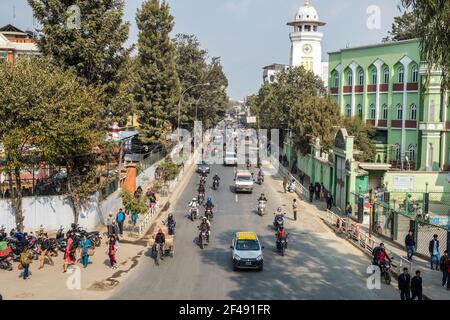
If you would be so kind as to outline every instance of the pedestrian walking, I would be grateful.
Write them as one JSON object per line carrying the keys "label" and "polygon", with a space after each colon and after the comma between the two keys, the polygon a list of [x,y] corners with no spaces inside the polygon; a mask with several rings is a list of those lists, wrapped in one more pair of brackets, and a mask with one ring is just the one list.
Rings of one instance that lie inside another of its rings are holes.
{"label": "pedestrian walking", "polygon": [[445,250],[443,255],[440,260],[440,267],[443,274],[442,282],[442,286],[445,287],[446,285],[448,291],[449,289],[450,291],[450,281],[449,277],[450,271],[450,261],[448,255],[448,250]]}
{"label": "pedestrian walking", "polygon": [[135,211],[134,210],[131,214],[131,223],[133,226],[134,228],[136,225],[138,217],[138,213]]}
{"label": "pedestrian walking", "polygon": [[316,181],[315,188],[315,200],[320,200],[321,185],[317,182]]}
{"label": "pedestrian walking", "polygon": [[412,262],[412,258],[415,252],[415,242],[412,230],[409,230],[408,234],[405,238],[405,245],[407,253],[407,259]]}
{"label": "pedestrian walking", "polygon": [[33,256],[31,250],[32,249],[25,249],[21,254],[20,256],[21,264],[23,268],[23,272],[22,277],[23,275],[23,280],[27,280],[28,279],[30,274],[29,269],[30,265],[33,261]]}
{"label": "pedestrian walking", "polygon": [[438,270],[439,270],[440,255],[439,250],[439,244],[438,235],[436,234],[434,234],[432,239],[429,244],[430,260],[431,269],[434,270],[433,265],[435,265],[437,271]]}
{"label": "pedestrian walking", "polygon": [[123,235],[123,226],[125,219],[125,214],[122,209],[121,207],[120,209],[116,216],[116,220],[119,227],[119,231],[120,235]]}
{"label": "pedestrian walking", "polygon": [[42,269],[44,266],[46,258],[48,259],[49,264],[53,266],[54,264],[49,250],[51,246],[48,237],[47,233],[44,233],[43,236],[40,246],[40,265],[39,269]]}
{"label": "pedestrian walking", "polygon": [[283,189],[286,194],[287,191],[287,186],[289,182],[289,179],[286,175],[283,180]]}
{"label": "pedestrian walking", "polygon": [[348,202],[347,201],[346,210],[345,208],[345,213],[348,218],[352,216],[353,209],[351,204]]}
{"label": "pedestrian walking", "polygon": [[322,202],[325,198],[325,191],[326,193],[325,189],[325,185],[324,187],[323,183],[319,184],[321,185],[320,195],[320,199]]}
{"label": "pedestrian walking", "polygon": [[120,232],[119,227],[116,221],[114,220],[113,219],[112,231],[112,235],[114,235],[116,239],[120,240],[119,239],[119,234]]}
{"label": "pedestrian walking", "polygon": [[302,172],[300,174],[300,181],[303,186],[304,184],[304,182],[305,174],[306,173]]}
{"label": "pedestrian walking", "polygon": [[114,256],[117,254],[118,246],[119,243],[115,237],[116,236],[111,236],[109,239],[108,247],[108,251],[107,253],[109,257],[110,263],[110,267],[111,269],[115,269],[118,267],[116,266],[117,262]]}
{"label": "pedestrian walking", "polygon": [[107,220],[107,227],[108,237],[109,237],[114,234],[113,225],[114,219],[112,215],[112,213],[109,213]]}
{"label": "pedestrian walking", "polygon": [[311,203],[313,202],[314,192],[314,187],[312,183],[310,183],[309,190],[309,199]]}
{"label": "pedestrian walking", "polygon": [[297,218],[297,210],[298,206],[297,203],[297,199],[293,199],[293,205],[292,203],[293,213],[294,219],[296,222]]}
{"label": "pedestrian walking", "polygon": [[333,197],[331,193],[329,191],[327,194],[327,209],[330,210],[332,209],[333,201]]}
{"label": "pedestrian walking", "polygon": [[82,241],[80,243],[81,258],[84,269],[85,267],[86,269],[89,263],[89,248],[93,247],[92,246],[91,240],[87,239],[87,236],[84,236]]}
{"label": "pedestrian walking", "polygon": [[410,295],[411,281],[410,276],[408,270],[409,269],[405,267],[404,269],[403,267],[403,273],[398,276],[398,287],[400,292],[401,300],[410,300]]}
{"label": "pedestrian walking", "polygon": [[415,273],[415,275],[411,280],[411,291],[412,297],[411,295],[411,300],[415,300],[416,296],[418,300],[422,300],[422,293],[423,291],[422,286],[422,282],[421,273],[418,269]]}
{"label": "pedestrian walking", "polygon": [[73,237],[71,233],[67,234],[66,244],[66,248],[64,258],[65,263],[64,264],[64,268],[63,273],[67,272],[68,266],[71,264],[75,264],[76,260],[76,250]]}

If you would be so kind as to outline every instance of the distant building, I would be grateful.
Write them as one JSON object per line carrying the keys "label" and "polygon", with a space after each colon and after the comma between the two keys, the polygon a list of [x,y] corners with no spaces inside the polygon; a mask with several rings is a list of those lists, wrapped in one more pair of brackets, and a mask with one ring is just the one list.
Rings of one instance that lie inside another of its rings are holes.
{"label": "distant building", "polygon": [[285,70],[289,68],[289,66],[282,64],[271,64],[273,65],[265,66],[263,69],[263,80],[265,84],[270,83],[272,83],[276,82],[276,76],[280,71]]}
{"label": "distant building", "polygon": [[9,24],[1,28],[0,29],[0,60],[5,60],[9,62],[12,62],[18,58],[23,57],[27,57],[37,55],[39,54],[39,50],[33,37],[32,32],[25,32]]}

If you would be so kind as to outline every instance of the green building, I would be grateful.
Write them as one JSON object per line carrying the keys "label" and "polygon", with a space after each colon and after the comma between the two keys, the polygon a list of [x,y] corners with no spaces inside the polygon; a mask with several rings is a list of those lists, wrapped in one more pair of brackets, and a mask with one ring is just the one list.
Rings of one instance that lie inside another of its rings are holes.
{"label": "green building", "polygon": [[450,116],[447,111],[448,107],[447,97],[440,92],[441,73],[436,70],[432,73],[427,87],[427,69],[425,64],[421,62],[419,44],[417,39],[385,43],[374,45],[344,49],[329,53],[329,93],[340,106],[342,114],[349,117],[358,116],[375,127],[377,134],[375,139],[377,150],[376,158],[372,162],[389,164],[390,169],[433,171],[447,170],[450,166]]}

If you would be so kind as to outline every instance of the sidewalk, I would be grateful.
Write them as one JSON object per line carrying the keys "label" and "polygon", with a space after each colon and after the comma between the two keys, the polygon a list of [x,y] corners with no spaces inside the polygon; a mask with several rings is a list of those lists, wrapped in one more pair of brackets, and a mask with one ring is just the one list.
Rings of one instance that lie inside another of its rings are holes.
{"label": "sidewalk", "polygon": [[[420,270],[423,281],[423,287],[424,297],[433,300],[450,300],[450,292],[441,286],[442,282],[442,272],[433,270],[430,269],[430,262],[415,256],[414,255],[412,263],[407,265],[412,279],[416,270]],[[331,229],[337,233],[340,231],[335,227],[331,226],[326,223],[325,217],[327,212],[325,201],[318,201],[314,200],[311,204],[305,197],[301,197],[297,194],[302,199],[301,204],[308,212],[312,212],[321,218]],[[399,248],[399,245],[384,238],[379,237],[372,234],[370,238],[372,240],[377,244],[383,242],[388,252],[392,252],[395,256],[404,258],[404,260],[400,259],[404,265],[405,264],[406,256],[406,250],[403,248]],[[352,221],[352,225],[358,225],[361,231],[367,234],[369,233],[368,227],[364,225]],[[293,177],[299,181],[298,176],[290,174],[287,168],[280,165],[280,172],[285,175],[288,173]],[[347,239],[369,256],[371,255],[354,241]],[[336,214],[341,216],[339,210],[331,210]],[[400,262],[393,260],[397,263]]]}
{"label": "sidewalk", "polygon": [[[10,272],[0,269],[1,282],[0,293],[5,300],[16,299],[56,299],[60,300],[81,299],[105,299],[119,283],[125,281],[130,271],[138,265],[138,260],[144,255],[147,249],[147,244],[153,228],[167,211],[171,201],[175,201],[179,190],[184,187],[195,168],[195,164],[193,161],[190,166],[186,166],[174,182],[170,194],[164,197],[158,196],[159,205],[155,214],[149,220],[143,233],[137,236],[129,231],[124,230],[124,234],[120,236],[119,247],[116,257],[118,269],[110,269],[109,259],[107,253],[107,229],[105,225],[98,229],[102,236],[102,245],[95,250],[95,254],[91,257],[88,267],[84,269],[80,263],[69,267],[68,273],[63,273],[63,252],[58,252],[58,256],[53,258],[54,266],[49,265],[47,261],[42,270],[38,270],[39,261],[33,261],[30,267],[31,276],[27,281],[20,278],[21,271],[17,270],[17,263],[14,263],[14,270]],[[138,219],[142,221],[142,216]]]}

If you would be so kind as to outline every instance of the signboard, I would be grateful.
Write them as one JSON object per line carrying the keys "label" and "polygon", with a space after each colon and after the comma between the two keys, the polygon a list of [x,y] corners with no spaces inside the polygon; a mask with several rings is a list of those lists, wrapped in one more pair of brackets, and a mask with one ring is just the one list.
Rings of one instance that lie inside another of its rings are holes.
{"label": "signboard", "polygon": [[448,217],[430,217],[429,222],[430,224],[443,226],[448,227],[450,227],[450,218]]}
{"label": "signboard", "polygon": [[393,190],[397,190],[412,191],[413,189],[413,176],[393,176],[393,181],[392,188]]}
{"label": "signboard", "polygon": [[246,123],[247,122],[248,124],[252,123],[256,123],[256,117],[254,116],[250,117],[247,117]]}

